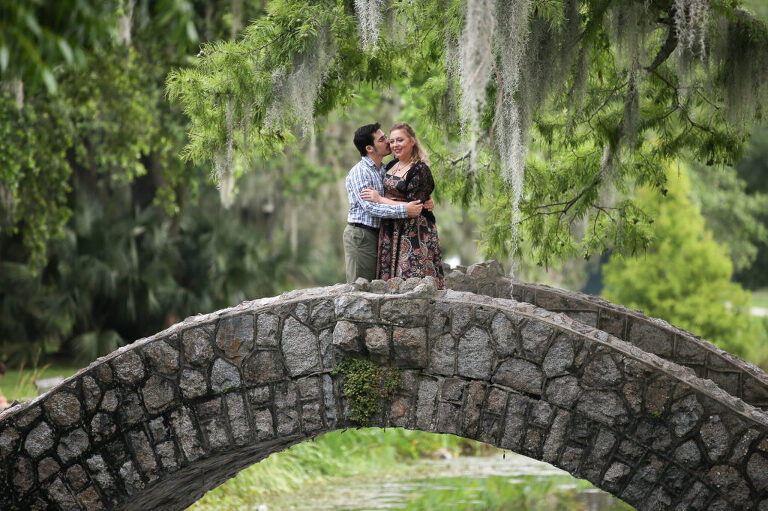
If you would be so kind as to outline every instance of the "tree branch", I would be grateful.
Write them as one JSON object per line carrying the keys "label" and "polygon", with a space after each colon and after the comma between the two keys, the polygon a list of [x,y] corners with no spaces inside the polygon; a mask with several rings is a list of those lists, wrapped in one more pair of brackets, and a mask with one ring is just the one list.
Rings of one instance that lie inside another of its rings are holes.
{"label": "tree branch", "polygon": [[468,151],[467,153],[460,157],[456,159],[451,161],[451,165],[455,165],[464,160],[465,160],[471,156],[471,151]]}
{"label": "tree branch", "polygon": [[669,58],[677,46],[678,41],[675,28],[674,26],[670,26],[668,32],[667,38],[649,67],[644,68],[649,71],[653,71]]}
{"label": "tree branch", "polygon": [[712,129],[702,125],[693,120],[687,110],[680,104],[678,92],[679,88],[664,78],[656,69],[644,68],[661,80],[665,84],[674,90],[675,94],[675,100],[676,108],[683,112],[688,122],[693,126],[708,133],[715,133]]}
{"label": "tree branch", "polygon": [[568,213],[569,210],[590,190],[596,186],[602,181],[599,175],[592,182],[584,188],[575,196],[569,200],[561,202],[547,204],[535,207],[538,210],[542,210],[559,206],[563,206],[562,208],[553,210],[543,211],[538,211],[514,223],[514,225],[519,225],[533,218],[540,216],[557,215],[561,218]]}

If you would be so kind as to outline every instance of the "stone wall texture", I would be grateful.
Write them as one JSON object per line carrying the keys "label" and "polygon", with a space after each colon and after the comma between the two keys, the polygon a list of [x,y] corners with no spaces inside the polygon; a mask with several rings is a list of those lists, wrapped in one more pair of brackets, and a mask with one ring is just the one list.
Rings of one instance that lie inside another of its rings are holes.
{"label": "stone wall texture", "polygon": [[501,265],[495,262],[472,265],[469,269],[460,266],[446,271],[446,285],[451,289],[516,300],[533,304],[549,311],[562,313],[587,325],[597,328],[637,346],[647,352],[692,369],[699,377],[712,380],[729,393],[757,407],[768,409],[768,375],[760,369],[716,347],[702,338],[659,319],[647,317],[640,311],[613,304],[598,297],[537,284],[526,283],[505,276]]}
{"label": "stone wall texture", "polygon": [[[299,442],[333,430],[355,426],[348,418],[348,403],[333,369],[348,354],[402,369],[403,387],[370,425],[414,429],[476,439],[550,463],[592,483],[640,509],[713,510],[750,509],[768,511],[768,415],[747,401],[747,383],[764,390],[765,374],[690,335],[693,348],[677,349],[689,340],[674,328],[666,349],[650,325],[667,328],[637,313],[588,297],[505,279],[499,265],[485,264],[449,272],[449,283],[456,288],[475,286],[471,292],[458,290],[436,291],[432,278],[367,282],[297,291],[190,318],[150,338],[142,339],[96,361],[47,394],[0,413],[0,509],[123,510],[182,509],[247,466]],[[727,362],[720,372],[737,374],[738,387],[697,377],[717,368],[717,356]]]}

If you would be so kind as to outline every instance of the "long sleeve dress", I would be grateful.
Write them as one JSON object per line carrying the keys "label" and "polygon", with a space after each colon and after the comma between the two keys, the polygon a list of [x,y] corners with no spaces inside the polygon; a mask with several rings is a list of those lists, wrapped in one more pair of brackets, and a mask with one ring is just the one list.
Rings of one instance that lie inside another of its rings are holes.
{"label": "long sleeve dress", "polygon": [[[444,275],[439,238],[435,220],[433,213],[424,209],[419,217],[400,219],[382,219],[380,231],[377,266],[377,278],[384,280],[394,277],[404,278],[434,276],[438,289],[444,289]],[[398,177],[386,172],[383,179],[384,196],[391,199],[407,202],[417,200],[424,202],[429,198],[434,188],[434,180],[428,165],[419,160],[408,171],[404,177]],[[388,165],[387,170],[391,169],[396,160]]]}

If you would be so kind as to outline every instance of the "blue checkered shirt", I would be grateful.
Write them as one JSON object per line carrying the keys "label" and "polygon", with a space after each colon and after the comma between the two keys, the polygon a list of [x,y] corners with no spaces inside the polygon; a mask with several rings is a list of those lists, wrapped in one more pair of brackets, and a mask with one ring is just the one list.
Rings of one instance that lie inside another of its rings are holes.
{"label": "blue checkered shirt", "polygon": [[382,179],[386,171],[385,167],[377,168],[373,160],[366,156],[349,171],[345,181],[350,207],[348,218],[348,223],[361,223],[376,228],[380,227],[380,218],[407,218],[407,212],[405,202],[401,205],[390,205],[380,204],[363,200],[360,196],[361,190],[372,186],[379,194],[383,195]]}

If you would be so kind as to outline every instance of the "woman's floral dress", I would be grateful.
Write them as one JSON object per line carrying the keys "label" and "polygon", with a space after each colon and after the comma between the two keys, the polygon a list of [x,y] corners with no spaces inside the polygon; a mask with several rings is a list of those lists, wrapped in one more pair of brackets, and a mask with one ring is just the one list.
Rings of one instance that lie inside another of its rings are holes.
{"label": "woman's floral dress", "polygon": [[[394,277],[404,278],[434,276],[438,289],[444,289],[444,275],[439,238],[433,213],[424,209],[419,217],[402,219],[382,219],[379,238],[377,269],[377,278],[384,280]],[[402,178],[388,173],[384,175],[383,182],[384,196],[391,199],[408,202],[418,200],[423,202],[428,200],[434,188],[434,181],[429,167],[423,161],[417,161]],[[396,159],[387,166],[388,171],[396,162]]]}

